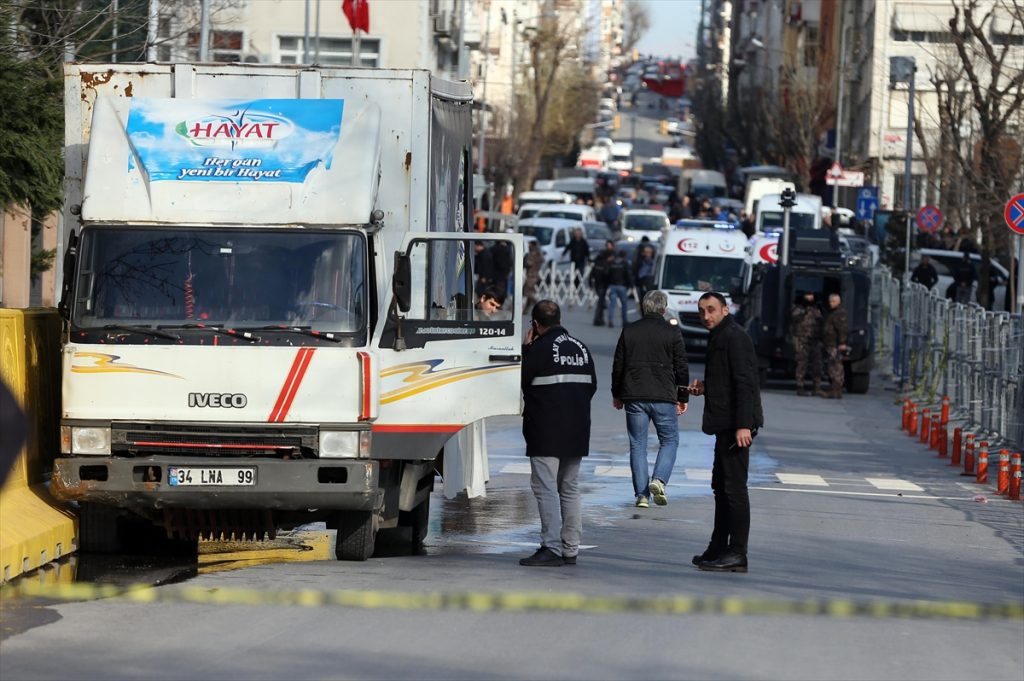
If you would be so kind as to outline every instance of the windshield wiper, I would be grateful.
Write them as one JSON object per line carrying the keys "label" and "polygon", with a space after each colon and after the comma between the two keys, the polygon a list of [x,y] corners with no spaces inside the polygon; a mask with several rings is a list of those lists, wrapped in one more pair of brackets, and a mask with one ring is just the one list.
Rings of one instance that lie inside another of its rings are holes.
{"label": "windshield wiper", "polygon": [[221,326],[192,323],[194,324],[172,325],[165,325],[158,328],[167,329],[204,330],[212,331],[216,333],[246,340],[253,342],[261,342],[261,337],[252,334],[247,331],[227,328]]}
{"label": "windshield wiper", "polygon": [[341,342],[344,338],[332,333],[313,330],[309,327],[292,326],[282,325],[270,325],[266,326],[248,328],[247,330],[256,331],[272,331],[297,333],[314,338],[328,340],[337,343]]}
{"label": "windshield wiper", "polygon": [[120,331],[161,338],[176,341],[180,340],[179,336],[161,331],[152,327],[121,325],[111,325],[102,326],[102,330],[113,331]]}

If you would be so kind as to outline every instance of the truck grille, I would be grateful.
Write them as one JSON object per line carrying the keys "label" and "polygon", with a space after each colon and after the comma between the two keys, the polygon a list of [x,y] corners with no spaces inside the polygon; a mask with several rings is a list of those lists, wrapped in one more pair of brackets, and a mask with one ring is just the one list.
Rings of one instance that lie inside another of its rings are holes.
{"label": "truck grille", "polygon": [[318,436],[316,428],[308,427],[295,428],[238,426],[233,424],[213,425],[122,423],[113,423],[111,430],[111,452],[115,455],[135,457],[155,454],[185,456],[289,458],[314,458],[318,450]]}

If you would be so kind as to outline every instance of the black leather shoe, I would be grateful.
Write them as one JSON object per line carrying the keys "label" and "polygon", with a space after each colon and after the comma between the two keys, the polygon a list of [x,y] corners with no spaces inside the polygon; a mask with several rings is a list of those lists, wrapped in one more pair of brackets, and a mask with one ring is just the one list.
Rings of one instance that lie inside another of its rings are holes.
{"label": "black leather shoe", "polygon": [[692,564],[698,567],[701,563],[713,561],[719,556],[719,552],[708,549],[701,554],[694,555],[691,560]]}
{"label": "black leather shoe", "polygon": [[564,561],[562,557],[545,547],[541,547],[530,557],[524,558],[519,561],[520,565],[527,566],[560,566],[564,565]]}
{"label": "black leather shoe", "polygon": [[564,556],[563,561],[565,565],[577,565],[577,555],[572,556]]}
{"label": "black leather shoe", "polygon": [[732,572],[737,572],[746,573],[748,569],[747,557],[732,551],[727,552],[714,560],[699,563],[698,568],[703,571]]}

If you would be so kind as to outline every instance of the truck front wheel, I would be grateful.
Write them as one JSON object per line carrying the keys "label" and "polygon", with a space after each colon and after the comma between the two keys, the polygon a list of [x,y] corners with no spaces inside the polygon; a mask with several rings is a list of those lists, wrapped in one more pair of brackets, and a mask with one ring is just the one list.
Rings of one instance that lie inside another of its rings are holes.
{"label": "truck front wheel", "polygon": [[120,511],[115,507],[89,502],[79,502],[78,527],[78,549],[81,554],[115,554],[123,552],[125,545],[123,534],[123,523],[120,517]]}
{"label": "truck front wheel", "polygon": [[369,511],[342,511],[337,514],[337,532],[335,552],[337,560],[364,561],[373,555],[375,542],[376,530],[374,526],[374,513]]}

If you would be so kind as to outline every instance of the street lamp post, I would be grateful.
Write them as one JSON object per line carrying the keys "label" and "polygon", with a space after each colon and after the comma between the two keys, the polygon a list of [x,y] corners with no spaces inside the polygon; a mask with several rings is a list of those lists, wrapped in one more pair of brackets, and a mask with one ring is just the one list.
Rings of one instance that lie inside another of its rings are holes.
{"label": "street lamp post", "polygon": [[904,178],[904,210],[906,214],[906,228],[905,263],[904,276],[908,276],[910,271],[911,230],[912,195],[912,186],[911,182],[912,173],[915,84],[916,63],[914,57],[890,57],[890,89],[898,83],[907,83],[909,87],[908,94],[908,118],[907,123]]}

